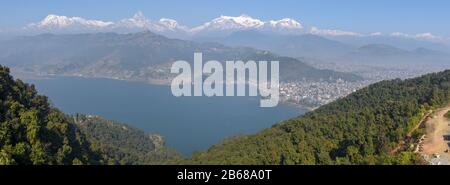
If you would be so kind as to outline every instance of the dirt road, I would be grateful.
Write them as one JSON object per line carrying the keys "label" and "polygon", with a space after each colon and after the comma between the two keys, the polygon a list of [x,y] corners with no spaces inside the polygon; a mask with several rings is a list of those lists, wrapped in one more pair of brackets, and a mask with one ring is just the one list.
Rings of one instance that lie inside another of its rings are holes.
{"label": "dirt road", "polygon": [[421,153],[430,156],[434,156],[432,155],[437,154],[445,160],[450,160],[450,155],[444,152],[449,149],[448,142],[449,141],[445,141],[443,136],[447,134],[448,131],[450,131],[450,120],[444,116],[450,109],[450,106],[449,106],[436,110],[433,114],[425,123],[426,132],[426,136],[424,140],[422,145],[422,149]]}

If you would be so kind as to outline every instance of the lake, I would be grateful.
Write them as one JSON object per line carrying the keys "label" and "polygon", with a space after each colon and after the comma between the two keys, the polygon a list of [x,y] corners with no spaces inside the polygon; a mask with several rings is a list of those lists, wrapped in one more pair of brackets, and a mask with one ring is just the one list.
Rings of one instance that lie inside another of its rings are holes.
{"label": "lake", "polygon": [[97,115],[142,129],[147,132],[161,134],[165,139],[166,145],[175,149],[188,156],[194,151],[203,150],[214,144],[218,143],[225,138],[242,134],[252,134],[262,129],[267,128],[280,121],[303,114],[305,111],[298,108],[284,105],[268,108],[259,107],[259,97],[173,97],[169,86],[153,85],[142,83],[107,79],[68,77],[56,77],[51,79],[25,80],[34,84],[40,93],[49,97],[53,105],[63,111],[70,114],[79,113]]}

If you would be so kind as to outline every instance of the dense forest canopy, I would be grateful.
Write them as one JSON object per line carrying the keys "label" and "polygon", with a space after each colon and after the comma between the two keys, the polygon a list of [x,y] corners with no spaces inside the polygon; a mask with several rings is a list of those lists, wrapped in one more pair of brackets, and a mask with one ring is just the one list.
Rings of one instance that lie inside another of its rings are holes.
{"label": "dense forest canopy", "polygon": [[297,118],[291,119],[275,125],[254,135],[235,138],[224,141],[203,152],[194,153],[192,159],[186,163],[203,164],[408,164],[421,163],[420,157],[406,149],[393,155],[389,154],[395,147],[419,121],[428,110],[441,106],[449,102],[450,82],[450,70],[444,72],[431,74],[412,79],[383,81],[364,88],[350,95]]}
{"label": "dense forest canopy", "polygon": [[161,135],[153,134],[148,134],[140,130],[127,125],[112,121],[96,116],[77,114],[73,116],[74,122],[88,138],[91,143],[91,147],[93,151],[98,153],[102,156],[101,163],[108,164],[122,164],[126,165],[133,164],[165,164],[170,160],[181,159],[181,155],[174,150],[164,146],[164,141]]}
{"label": "dense forest canopy", "polygon": [[0,66],[0,164],[163,164],[167,161],[176,159],[180,157],[178,153],[165,147],[161,136],[147,134],[142,131],[123,124],[103,119],[97,116],[89,116],[78,114],[73,116],[69,116],[50,106],[47,97],[38,95],[33,85],[28,85],[19,80],[14,80],[9,74],[9,68]]}
{"label": "dense forest canopy", "polygon": [[9,74],[9,69],[5,67],[0,66],[0,164],[88,164],[95,161],[95,156],[89,147],[89,143],[83,135],[75,125],[71,124],[66,115],[49,105],[47,97],[38,95],[33,85],[28,85],[19,80],[14,80]]}

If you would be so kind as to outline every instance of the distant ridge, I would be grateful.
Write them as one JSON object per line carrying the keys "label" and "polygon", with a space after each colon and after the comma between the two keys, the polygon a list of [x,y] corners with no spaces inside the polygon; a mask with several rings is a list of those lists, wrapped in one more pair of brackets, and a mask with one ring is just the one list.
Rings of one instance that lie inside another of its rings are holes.
{"label": "distant ridge", "polygon": [[341,79],[351,81],[363,79],[356,75],[328,70],[319,70],[292,57],[282,57],[267,51],[244,47],[229,47],[215,43],[203,43],[177,39],[171,39],[149,31],[129,34],[103,33],[69,34],[62,35],[46,34],[34,36],[21,37],[0,43],[0,50],[4,51],[0,55],[0,63],[28,72],[46,75],[50,74],[61,75],[95,77],[101,77],[137,81],[151,82],[155,80],[167,81],[171,79],[170,72],[171,63],[180,60],[193,61],[194,52],[202,52],[205,61],[214,59],[223,62],[227,60],[241,60],[246,61],[251,60],[280,61],[280,80],[284,81],[303,80],[334,80]]}

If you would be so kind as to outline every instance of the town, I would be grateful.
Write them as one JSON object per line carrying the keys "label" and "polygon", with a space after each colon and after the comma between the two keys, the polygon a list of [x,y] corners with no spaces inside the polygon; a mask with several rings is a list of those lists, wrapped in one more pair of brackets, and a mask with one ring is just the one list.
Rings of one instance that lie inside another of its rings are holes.
{"label": "town", "polygon": [[315,67],[323,69],[328,69],[345,72],[353,73],[363,77],[364,80],[360,81],[346,81],[339,79],[332,81],[320,80],[322,81],[311,81],[303,80],[287,82],[280,82],[280,101],[281,103],[293,105],[302,108],[312,110],[329,103],[339,98],[344,97],[351,93],[356,91],[369,85],[380,81],[394,79],[403,79],[417,77],[427,73],[439,71],[440,66],[420,66],[398,67],[394,67],[388,68],[384,67],[363,65],[347,64],[343,64],[335,65],[337,64],[315,63],[316,64],[310,63]]}

